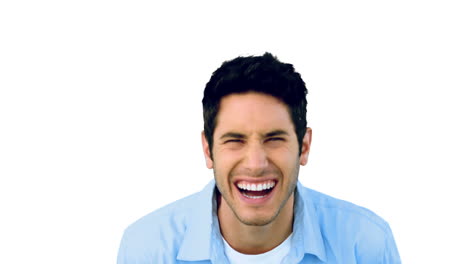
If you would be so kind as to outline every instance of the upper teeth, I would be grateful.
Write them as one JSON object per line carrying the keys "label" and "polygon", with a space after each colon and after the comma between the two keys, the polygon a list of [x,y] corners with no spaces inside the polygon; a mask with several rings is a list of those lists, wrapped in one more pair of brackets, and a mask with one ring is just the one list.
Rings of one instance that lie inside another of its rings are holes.
{"label": "upper teeth", "polygon": [[254,184],[238,183],[237,185],[240,189],[252,191],[261,191],[269,189],[274,187],[276,183],[272,182],[266,182],[268,183]]}

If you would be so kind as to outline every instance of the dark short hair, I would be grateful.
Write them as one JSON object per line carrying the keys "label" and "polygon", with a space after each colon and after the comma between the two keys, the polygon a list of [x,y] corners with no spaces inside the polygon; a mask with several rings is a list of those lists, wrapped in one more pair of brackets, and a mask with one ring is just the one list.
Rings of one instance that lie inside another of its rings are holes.
{"label": "dark short hair", "polygon": [[204,132],[208,142],[211,153],[212,151],[214,131],[217,123],[217,116],[222,97],[232,94],[240,94],[250,92],[255,92],[262,93],[273,96],[277,98],[287,105],[291,119],[294,125],[297,138],[299,145],[299,154],[301,153],[302,141],[307,128],[306,111],[307,103],[306,96],[308,91],[299,73],[296,72],[292,64],[282,63],[274,56],[268,52],[261,56],[238,57],[232,60],[224,62],[212,75],[204,90],[204,96],[202,102],[203,106],[204,128]]}

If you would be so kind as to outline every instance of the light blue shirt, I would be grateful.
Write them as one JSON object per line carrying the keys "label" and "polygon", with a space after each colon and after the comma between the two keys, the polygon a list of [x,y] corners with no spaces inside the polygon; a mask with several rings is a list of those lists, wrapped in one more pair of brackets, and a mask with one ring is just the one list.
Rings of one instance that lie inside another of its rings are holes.
{"label": "light blue shirt", "polygon": [[[345,201],[339,200],[304,187],[298,181],[294,209],[294,217],[291,252],[283,259],[283,263],[318,263],[341,264],[397,264],[401,263],[395,242],[389,225],[381,218],[372,212],[366,209]],[[223,242],[219,227],[216,211],[215,184],[213,179],[202,191],[172,203],[145,216],[131,225],[125,230],[120,246],[117,263],[125,264],[217,263],[228,263],[224,250]]]}

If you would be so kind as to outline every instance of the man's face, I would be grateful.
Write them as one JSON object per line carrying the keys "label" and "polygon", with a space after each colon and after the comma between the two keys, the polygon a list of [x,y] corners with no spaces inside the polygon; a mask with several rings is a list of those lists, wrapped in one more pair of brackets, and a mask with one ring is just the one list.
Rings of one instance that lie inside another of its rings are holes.
{"label": "man's face", "polygon": [[227,203],[238,220],[247,225],[255,225],[259,226],[271,223],[278,215],[283,207],[291,196],[296,186],[300,164],[306,165],[310,146],[311,130],[307,129],[300,156],[298,143],[293,124],[290,117],[287,106],[278,99],[268,95],[250,92],[243,94],[232,94],[222,98],[217,118],[217,125],[213,135],[212,160],[210,156],[210,151],[205,138],[203,137],[204,152],[208,167],[214,169],[216,183],[221,195],[221,203]]}

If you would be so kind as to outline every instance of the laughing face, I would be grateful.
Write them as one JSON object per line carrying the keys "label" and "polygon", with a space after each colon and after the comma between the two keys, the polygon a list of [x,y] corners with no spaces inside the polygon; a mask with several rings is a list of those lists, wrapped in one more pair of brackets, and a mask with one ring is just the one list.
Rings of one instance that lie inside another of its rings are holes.
{"label": "laughing face", "polygon": [[220,203],[229,205],[221,207],[231,211],[240,222],[246,225],[259,226],[267,225],[275,220],[287,203],[292,207],[293,193],[298,179],[299,166],[307,163],[311,137],[311,130],[307,129],[300,155],[296,134],[286,105],[277,98],[263,94],[250,92],[243,94],[234,94],[223,97],[217,117],[217,124],[213,136],[212,156],[206,140],[203,136],[204,152],[208,168],[213,168],[217,187],[221,194]]}

